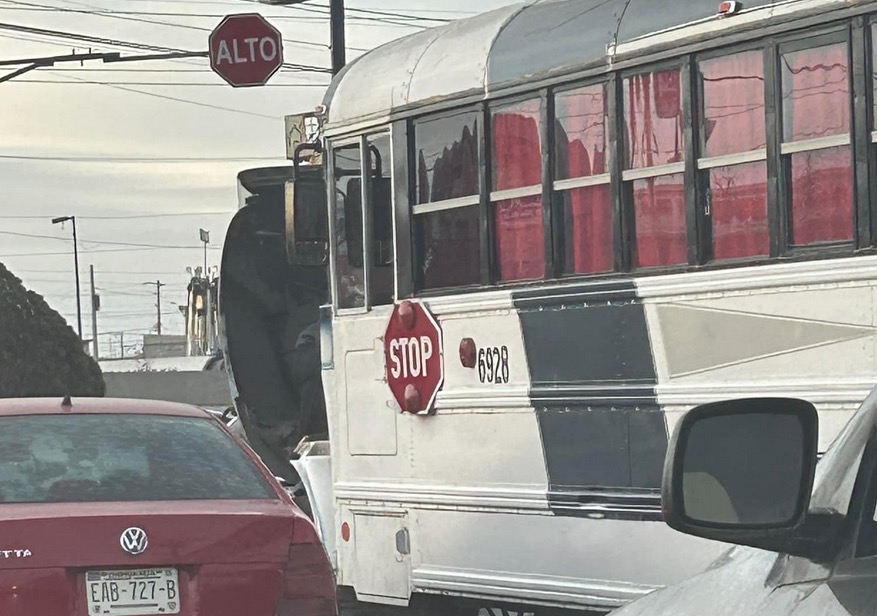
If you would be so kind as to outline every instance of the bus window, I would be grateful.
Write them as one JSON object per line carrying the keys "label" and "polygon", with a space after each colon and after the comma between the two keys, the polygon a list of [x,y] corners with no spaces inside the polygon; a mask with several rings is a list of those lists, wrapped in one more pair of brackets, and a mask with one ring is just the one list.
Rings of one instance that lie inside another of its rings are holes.
{"label": "bus window", "polygon": [[635,75],[624,79],[624,112],[626,132],[627,157],[623,176],[626,192],[633,205],[635,236],[633,255],[634,267],[641,268],[686,264],[688,257],[684,171],[684,126],[682,104],[681,71],[677,68]]}
{"label": "bus window", "polygon": [[854,208],[851,147],[850,92],[848,44],[844,42],[781,52],[783,142],[781,148],[790,193],[789,198],[790,209],[789,240],[792,245],[810,245],[819,243],[852,241],[854,229]]}
{"label": "bus window", "polygon": [[545,274],[545,253],[542,190],[542,141],[540,131],[542,107],[541,98],[498,106],[492,110],[492,139],[493,183],[491,197],[495,228],[496,250],[500,280],[511,281],[542,278]]}
{"label": "bus window", "polygon": [[389,133],[370,137],[367,142],[369,147],[368,158],[371,177],[371,218],[370,231],[372,239],[372,249],[371,268],[369,276],[369,294],[372,305],[382,305],[391,304],[395,301],[394,246],[392,204],[392,163],[390,154],[391,142]]}
{"label": "bus window", "polygon": [[365,307],[363,248],[362,186],[360,144],[354,144],[333,149],[333,156],[335,191],[335,272],[337,301],[338,309]]}
{"label": "bus window", "polygon": [[413,210],[418,287],[422,289],[434,289],[478,284],[481,280],[480,201],[479,110],[466,109],[437,117],[417,120],[413,123],[414,133],[415,189]]}
{"label": "bus window", "polygon": [[764,54],[759,50],[702,60],[698,65],[703,107],[700,141],[702,157],[698,162],[701,184],[707,192],[703,199],[712,234],[712,259],[720,260],[770,255],[770,240],[767,203],[767,176],[765,114]]}
{"label": "bus window", "polygon": [[602,83],[557,93],[555,97],[555,166],[554,189],[562,206],[564,257],[564,274],[586,274],[611,271],[613,267],[613,217],[608,154],[608,113],[607,84]]}

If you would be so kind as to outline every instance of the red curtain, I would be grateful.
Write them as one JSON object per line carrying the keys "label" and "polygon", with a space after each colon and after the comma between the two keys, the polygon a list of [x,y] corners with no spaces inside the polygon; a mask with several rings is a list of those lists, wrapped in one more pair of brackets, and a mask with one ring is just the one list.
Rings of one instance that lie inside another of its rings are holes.
{"label": "red curtain", "polygon": [[636,265],[640,268],[674,265],[687,263],[688,259],[684,174],[675,174],[635,181],[633,185],[636,237]]}
{"label": "red curtain", "polygon": [[[539,126],[542,104],[538,101],[526,101],[496,111],[493,118],[493,130],[494,190],[500,191],[533,186],[542,186],[542,152]],[[505,281],[511,281],[542,278],[545,274],[545,250],[542,197],[539,195],[502,201],[494,204],[496,244],[500,278]]]}
{"label": "red curtain", "polygon": [[767,168],[764,162],[716,168],[710,171],[711,214],[712,212],[714,259],[719,260],[769,255],[770,249],[769,227],[767,209]]}
{"label": "red curtain", "polygon": [[849,147],[840,147],[791,155],[792,181],[792,243],[798,245],[837,241],[851,241],[853,237],[854,203],[852,181],[852,161]]}

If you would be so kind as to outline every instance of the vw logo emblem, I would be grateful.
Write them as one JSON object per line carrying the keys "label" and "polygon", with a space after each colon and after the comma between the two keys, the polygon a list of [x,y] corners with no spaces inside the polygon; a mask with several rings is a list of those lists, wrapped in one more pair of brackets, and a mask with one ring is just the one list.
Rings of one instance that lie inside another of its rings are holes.
{"label": "vw logo emblem", "polygon": [[125,530],[120,537],[120,545],[124,551],[132,555],[139,555],[145,552],[148,546],[148,537],[145,531],[137,527],[132,527]]}

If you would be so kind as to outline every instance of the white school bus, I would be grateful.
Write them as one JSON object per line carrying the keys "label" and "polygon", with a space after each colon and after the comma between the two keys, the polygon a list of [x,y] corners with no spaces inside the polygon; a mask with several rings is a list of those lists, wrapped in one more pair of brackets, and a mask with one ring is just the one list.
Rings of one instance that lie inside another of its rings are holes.
{"label": "white school bus", "polygon": [[[326,95],[320,166],[300,164],[241,177],[247,202],[232,224],[224,255],[220,297],[224,341],[241,420],[252,443],[279,475],[302,481],[342,587],[370,605],[533,611],[559,609],[606,611],[707,568],[726,546],[678,534],[662,524],[660,485],[668,437],[679,417],[696,404],[732,397],[781,395],[806,398],[819,407],[823,450],[870,390],[877,374],[877,186],[873,43],[877,2],[850,0],[757,0],[741,3],[695,0],[539,0],[504,8],[409,36],[367,53],[335,78]],[[403,357],[399,340],[425,337],[429,342]],[[436,327],[405,338],[427,319]]]}

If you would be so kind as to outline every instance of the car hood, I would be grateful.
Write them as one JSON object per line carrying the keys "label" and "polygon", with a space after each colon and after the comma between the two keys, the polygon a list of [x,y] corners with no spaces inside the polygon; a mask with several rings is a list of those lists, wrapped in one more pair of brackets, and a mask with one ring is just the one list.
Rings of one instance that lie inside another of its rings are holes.
{"label": "car hood", "polygon": [[846,609],[824,583],[829,574],[829,569],[805,560],[756,549],[738,547],[729,551],[708,570],[680,584],[657,591],[616,612],[612,616],[740,616],[804,616],[809,614],[824,616],[850,616],[851,612]]}

